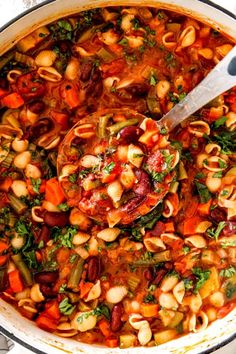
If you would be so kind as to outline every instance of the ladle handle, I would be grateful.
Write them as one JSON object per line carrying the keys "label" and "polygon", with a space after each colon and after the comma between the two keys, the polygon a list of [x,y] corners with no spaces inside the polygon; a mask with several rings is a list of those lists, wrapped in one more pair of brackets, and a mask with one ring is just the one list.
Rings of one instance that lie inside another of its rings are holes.
{"label": "ladle handle", "polygon": [[206,104],[208,103],[220,94],[228,90],[236,85],[236,45],[215,67],[184,99],[173,107],[166,115],[162,117],[160,121],[158,122],[161,126],[165,126],[169,131],[173,130],[176,126]]}

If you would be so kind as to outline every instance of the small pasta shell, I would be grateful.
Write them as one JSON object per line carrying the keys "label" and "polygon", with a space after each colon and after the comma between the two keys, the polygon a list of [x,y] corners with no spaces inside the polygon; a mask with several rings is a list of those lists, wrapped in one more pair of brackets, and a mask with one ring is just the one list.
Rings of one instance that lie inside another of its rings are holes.
{"label": "small pasta shell", "polygon": [[164,233],[160,235],[161,240],[165,243],[165,244],[170,245],[175,241],[181,240],[181,238],[177,236],[173,233]]}
{"label": "small pasta shell", "polygon": [[28,164],[25,169],[25,175],[27,178],[31,178],[36,179],[40,178],[42,174],[41,173],[40,169],[36,166],[32,164]]}
{"label": "small pasta shell", "polygon": [[92,236],[89,241],[88,243],[89,247],[89,254],[90,256],[94,255],[94,256],[98,255],[99,251],[98,253],[98,242],[96,238],[94,237],[96,236]]}
{"label": "small pasta shell", "polygon": [[74,249],[75,251],[81,258],[86,259],[90,256],[90,255],[87,250],[83,247],[81,246],[79,246]]}
{"label": "small pasta shell", "polygon": [[38,71],[37,71],[39,76],[47,81],[54,82],[59,82],[62,78],[62,76],[55,68],[51,67],[39,67]]}
{"label": "small pasta shell", "polygon": [[177,43],[176,43],[175,39],[174,32],[168,32],[162,36],[162,41],[164,46],[168,49],[174,49]]}
{"label": "small pasta shell", "polygon": [[163,99],[168,93],[170,89],[170,82],[166,80],[160,80],[156,85],[156,93],[158,97],[158,98]]}
{"label": "small pasta shell", "polygon": [[124,299],[124,298],[128,293],[128,291],[126,287],[124,286],[114,286],[109,289],[106,294],[106,299],[108,303],[110,303],[114,304],[118,303]]}
{"label": "small pasta shell", "polygon": [[133,15],[135,14],[126,14],[122,16],[121,27],[121,29],[125,32],[127,32],[131,30],[133,26],[133,22],[132,22],[135,16]]}
{"label": "small pasta shell", "polygon": [[78,226],[81,230],[85,231],[89,228],[91,224],[91,220],[82,212],[78,209],[77,208],[73,208],[70,213],[69,220],[72,225],[78,225]]}
{"label": "small pasta shell", "polygon": [[149,238],[145,238],[143,242],[147,250],[151,252],[157,252],[161,250],[165,250],[166,248],[166,247],[162,240],[158,237],[147,237]]}
{"label": "small pasta shell", "polygon": [[189,300],[189,305],[190,309],[193,313],[197,313],[200,309],[202,305],[202,299],[199,293],[195,294],[197,295],[191,295]]}
{"label": "small pasta shell", "polygon": [[[194,314],[190,317],[189,324],[189,331],[193,331],[193,332],[197,333],[201,331],[202,331],[207,328],[208,324],[208,318],[205,312],[201,311],[198,315]],[[199,321],[196,320],[200,319],[199,320]],[[199,324],[197,323],[198,321],[199,323]]]}
{"label": "small pasta shell", "polygon": [[130,166],[131,165],[126,165],[123,169],[119,177],[119,179],[122,185],[127,189],[131,189],[133,186],[136,180],[136,178],[132,169]]}
{"label": "small pasta shell", "polygon": [[159,297],[159,302],[160,306],[170,310],[174,310],[178,308],[178,304],[173,294],[171,293],[162,293]]}
{"label": "small pasta shell", "polygon": [[205,233],[208,228],[212,225],[212,223],[208,221],[204,221],[200,222],[197,226],[195,230],[196,232],[197,233]]}
{"label": "small pasta shell", "polygon": [[44,200],[42,204],[42,208],[48,211],[53,212],[58,212],[61,210],[55,206],[55,205],[48,201]]}
{"label": "small pasta shell", "polygon": [[149,324],[146,320],[146,323],[139,329],[138,336],[139,343],[142,345],[145,345],[151,340],[152,336],[152,332]]}
{"label": "small pasta shell", "polygon": [[79,231],[73,236],[73,238],[72,243],[77,246],[78,245],[80,245],[85,243],[90,239],[90,235],[86,233]]}
{"label": "small pasta shell", "polygon": [[181,281],[177,283],[173,289],[173,294],[176,299],[177,300],[179,304],[183,304],[182,303],[185,293],[185,286],[183,281]]}
{"label": "small pasta shell", "polygon": [[205,153],[200,153],[202,154],[198,154],[196,160],[197,167],[202,168],[203,168],[203,164],[204,160],[206,160],[209,156],[209,155]]}
{"label": "small pasta shell", "polygon": [[141,165],[143,160],[144,154],[141,148],[132,144],[131,143],[128,147],[128,153],[127,158],[128,156],[128,161],[136,167],[139,168]]}
{"label": "small pasta shell", "polygon": [[16,152],[23,152],[27,150],[29,142],[26,140],[21,140],[17,138],[15,138],[12,143],[12,149]]}
{"label": "small pasta shell", "polygon": [[191,122],[188,129],[190,133],[198,137],[203,137],[205,134],[208,135],[210,134],[210,128],[209,124],[203,121],[193,121],[195,122]]}
{"label": "small pasta shell", "polygon": [[22,301],[27,300],[28,302],[32,302],[33,304],[33,301],[29,298],[30,296],[30,288],[27,288],[22,291],[15,294],[15,298],[16,300],[20,300]]}
{"label": "small pasta shell", "polygon": [[169,201],[167,197],[164,201],[164,209],[162,213],[162,215],[166,218],[168,218],[172,216],[174,211],[174,207],[171,202],[170,199]]}
{"label": "small pasta shell", "polygon": [[58,178],[59,181],[62,181],[63,180],[72,174],[73,174],[77,171],[78,167],[74,165],[66,165],[62,167],[60,174]]}
{"label": "small pasta shell", "polygon": [[211,156],[209,157],[203,161],[203,167],[210,171],[215,172],[223,171],[228,167],[227,162],[226,160],[218,156]]}
{"label": "small pasta shell", "polygon": [[213,49],[207,48],[202,48],[198,50],[198,54],[208,60],[211,60],[212,59],[214,54],[212,50]]}
{"label": "small pasta shell", "polygon": [[120,213],[119,210],[113,209],[114,210],[110,210],[107,214],[107,221],[110,228],[114,227],[117,223],[118,224],[121,219]]}
{"label": "small pasta shell", "polygon": [[42,217],[38,216],[38,212],[39,214],[42,210],[43,209],[39,206],[36,206],[31,209],[31,214],[32,218],[35,222],[42,223],[44,222],[44,219]]}
{"label": "small pasta shell", "polygon": [[80,125],[74,129],[74,134],[79,137],[84,139],[88,139],[94,136],[95,136],[96,132],[96,128],[94,124],[90,123],[85,123]]}
{"label": "small pasta shell", "polygon": [[97,237],[105,241],[106,242],[112,242],[116,240],[119,235],[121,231],[120,229],[116,228],[107,228],[97,233]]}
{"label": "small pasta shell", "polygon": [[37,303],[37,302],[41,302],[45,300],[45,298],[42,293],[41,293],[39,284],[37,283],[33,285],[30,291],[30,296],[33,301]]}
{"label": "small pasta shell", "polygon": [[107,31],[102,33],[99,33],[99,37],[100,41],[104,43],[104,44],[109,46],[110,45],[114,44],[118,42],[120,37],[113,29],[111,29]]}
{"label": "small pasta shell", "polygon": [[20,70],[10,70],[7,75],[7,80],[12,84],[16,82],[18,77],[23,74],[22,73]]}
{"label": "small pasta shell", "polygon": [[203,236],[197,235],[192,235],[194,236],[187,237],[184,242],[188,245],[191,246],[198,248],[202,248],[206,247],[207,244],[205,238]]}
{"label": "small pasta shell", "polygon": [[163,292],[168,292],[172,290],[177,284],[179,280],[178,277],[179,276],[174,275],[170,275],[168,276],[169,275],[165,276],[161,283],[160,288]]}
{"label": "small pasta shell", "polygon": [[86,298],[86,299],[83,300],[86,302],[90,302],[88,301],[94,300],[100,297],[101,293],[101,287],[100,280],[98,280],[93,286],[89,292]]}
{"label": "small pasta shell", "polygon": [[107,193],[114,203],[118,202],[121,198],[123,192],[123,188],[119,180],[116,180],[112,182],[107,186]]}
{"label": "small pasta shell", "polygon": [[222,182],[222,179],[218,177],[214,177],[215,173],[213,172],[209,172],[207,175],[207,177],[205,183],[210,192],[215,193],[220,190]]}
{"label": "small pasta shell", "polygon": [[129,323],[134,329],[138,330],[147,323],[147,321],[143,319],[142,315],[135,313],[136,314],[131,314],[129,317]]}
{"label": "small pasta shell", "polygon": [[96,326],[97,320],[97,316],[93,314],[95,313],[92,311],[89,311],[85,312],[78,312],[75,316],[71,322],[71,326],[72,328],[81,332],[85,332],[92,329]]}
{"label": "small pasta shell", "polygon": [[227,119],[225,125],[226,123],[227,128],[230,128],[228,129],[232,131],[236,130],[236,113],[231,111],[226,114]]}
{"label": "small pasta shell", "polygon": [[129,47],[132,48],[138,48],[142,46],[144,41],[144,38],[141,36],[133,36],[129,35],[131,36],[125,36],[126,40],[127,39]]}
{"label": "small pasta shell", "polygon": [[218,155],[220,153],[221,149],[221,148],[218,144],[212,143],[210,143],[206,145],[205,148],[206,153],[209,154],[213,153],[214,155]]}
{"label": "small pasta shell", "polygon": [[43,50],[37,54],[36,58],[35,59],[35,64],[40,67],[51,67],[56,59],[57,57],[56,53],[54,51],[50,50]]}
{"label": "small pasta shell", "polygon": [[196,31],[194,27],[192,26],[187,26],[181,33],[179,39],[179,43],[181,46],[181,47],[185,48],[192,45],[195,42],[196,38]]}

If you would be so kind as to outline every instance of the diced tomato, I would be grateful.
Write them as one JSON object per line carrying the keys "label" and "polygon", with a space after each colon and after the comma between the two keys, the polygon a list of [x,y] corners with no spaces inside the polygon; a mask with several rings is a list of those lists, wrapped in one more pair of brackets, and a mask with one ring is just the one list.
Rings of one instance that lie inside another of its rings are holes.
{"label": "diced tomato", "polygon": [[36,71],[33,71],[22,75],[18,77],[16,84],[17,90],[23,97],[25,100],[29,100],[38,97],[36,98],[41,97],[45,94],[46,85],[45,81],[38,75]]}
{"label": "diced tomato", "polygon": [[122,72],[126,64],[125,60],[123,59],[117,59],[110,62],[111,63],[106,63],[101,65],[101,69],[103,74],[102,73],[103,78],[104,78],[118,74]]}
{"label": "diced tomato", "polygon": [[153,154],[149,156],[146,163],[149,170],[152,171],[156,172],[160,172],[162,171],[162,167],[164,162],[164,158],[161,152],[159,150],[153,153]]}
{"label": "diced tomato", "polygon": [[50,317],[46,314],[43,313],[39,315],[39,316],[36,320],[36,324],[42,329],[46,330],[50,332],[55,331],[57,327],[57,320],[54,319]]}
{"label": "diced tomato", "polygon": [[46,309],[45,308],[45,313],[50,317],[54,319],[58,320],[60,319],[60,315],[59,306],[57,301],[53,301],[49,303],[48,302]]}
{"label": "diced tomato", "polygon": [[183,148],[187,148],[191,145],[190,144],[191,137],[189,132],[188,129],[182,129],[180,133],[176,135],[176,140],[182,143],[183,147]]}
{"label": "diced tomato", "polygon": [[62,98],[69,107],[71,109],[78,107],[81,101],[80,98],[79,94],[79,90],[78,86],[69,82],[64,82],[60,89],[60,90]]}
{"label": "diced tomato", "polygon": [[24,290],[24,286],[21,278],[20,273],[17,269],[14,270],[8,273],[8,275],[10,286],[14,293],[16,293],[20,292]]}
{"label": "diced tomato", "polygon": [[7,107],[8,108],[15,109],[21,107],[24,103],[24,101],[21,95],[15,92],[14,92],[2,98],[1,101],[2,105]]}
{"label": "diced tomato", "polygon": [[62,130],[66,130],[68,127],[68,114],[61,112],[55,111],[51,111],[51,115],[54,120],[59,124],[61,125],[62,129]]}

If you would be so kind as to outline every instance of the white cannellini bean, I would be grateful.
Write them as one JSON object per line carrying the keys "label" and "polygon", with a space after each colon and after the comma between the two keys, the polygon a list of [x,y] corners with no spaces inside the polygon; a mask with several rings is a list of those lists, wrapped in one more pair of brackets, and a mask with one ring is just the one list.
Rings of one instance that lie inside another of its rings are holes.
{"label": "white cannellini bean", "polygon": [[123,188],[119,180],[116,180],[112,182],[107,186],[107,193],[114,203],[118,202],[121,198],[123,192]]}
{"label": "white cannellini bean", "polygon": [[123,300],[123,299],[128,293],[128,291],[126,287],[124,286],[114,286],[109,289],[106,294],[106,298],[107,302],[114,304],[118,303]]}
{"label": "white cannellini bean", "polygon": [[168,292],[172,290],[177,284],[179,280],[178,281],[178,276],[174,275],[170,275],[170,276],[167,275],[162,281],[160,287],[163,292]]}
{"label": "white cannellini bean", "polygon": [[75,316],[71,322],[71,324],[72,328],[80,331],[81,332],[85,332],[95,327],[97,322],[97,316],[93,314],[93,311],[89,311],[85,312],[78,312]]}
{"label": "white cannellini bean", "polygon": [[86,155],[85,155],[81,158],[79,162],[81,166],[87,168],[91,168],[96,166],[100,164],[100,162],[99,158],[93,155],[88,154]]}
{"label": "white cannellini bean", "polygon": [[97,237],[105,241],[106,242],[113,242],[119,235],[121,231],[117,228],[107,228],[97,233]]}
{"label": "white cannellini bean", "polygon": [[26,182],[22,180],[14,180],[11,186],[11,188],[14,194],[18,197],[26,197],[28,195],[28,191]]}
{"label": "white cannellini bean", "polygon": [[31,299],[35,302],[41,302],[45,300],[45,298],[42,293],[41,294],[40,288],[38,283],[37,283],[33,285],[30,291],[30,295]]}
{"label": "white cannellini bean", "polygon": [[178,303],[182,304],[183,299],[185,294],[185,286],[183,281],[181,281],[174,287],[173,291],[173,294],[178,302]]}
{"label": "white cannellini bean", "polygon": [[79,62],[76,58],[72,57],[69,62],[67,66],[64,74],[66,79],[70,80],[74,80],[78,77],[79,71],[79,67],[80,63]]}
{"label": "white cannellini bean", "polygon": [[79,231],[73,236],[72,244],[73,243],[75,245],[80,245],[88,241],[90,237],[90,235],[86,233]]}
{"label": "white cannellini bean", "polygon": [[35,64],[38,66],[42,66],[49,67],[53,65],[54,61],[55,61],[57,56],[55,52],[51,50],[43,50],[36,56],[35,60]]}
{"label": "white cannellini bean", "polygon": [[31,155],[30,151],[25,151],[16,155],[14,159],[13,163],[15,167],[21,169],[25,169],[28,163],[29,163],[31,159]]}
{"label": "white cannellini bean", "polygon": [[37,179],[41,177],[41,173],[40,169],[36,166],[32,164],[28,164],[25,169],[25,174],[27,178],[30,178]]}
{"label": "white cannellini bean", "polygon": [[19,138],[15,138],[12,143],[12,149],[16,152],[25,152],[23,151],[27,150],[29,143],[27,140],[20,140]]}

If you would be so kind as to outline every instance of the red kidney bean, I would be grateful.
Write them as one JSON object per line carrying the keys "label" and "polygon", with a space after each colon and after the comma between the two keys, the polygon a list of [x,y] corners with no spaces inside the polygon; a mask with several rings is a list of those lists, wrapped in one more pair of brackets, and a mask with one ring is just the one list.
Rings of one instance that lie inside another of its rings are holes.
{"label": "red kidney bean", "polygon": [[135,172],[135,176],[137,177],[138,181],[138,183],[134,184],[133,191],[137,194],[143,196],[143,195],[147,195],[151,190],[150,178],[146,172],[140,169],[137,169]]}
{"label": "red kidney bean", "polygon": [[167,272],[167,270],[162,269],[158,271],[153,281],[152,280],[152,284],[156,285],[160,285],[159,284]]}
{"label": "red kidney bean", "polygon": [[145,83],[135,83],[137,84],[132,84],[128,86],[128,87],[124,89],[133,96],[138,97],[142,97],[146,96],[149,90],[149,85],[148,85]]}
{"label": "red kidney bean", "polygon": [[125,204],[121,207],[121,210],[125,212],[130,213],[135,209],[142,203],[143,203],[146,197],[141,195],[140,195],[136,197],[135,197],[130,200]]}
{"label": "red kidney bean", "polygon": [[45,297],[55,297],[57,296],[57,292],[55,291],[54,291],[52,287],[46,284],[40,284],[40,290]]}
{"label": "red kidney bean", "polygon": [[159,221],[158,221],[153,229],[152,231],[151,229],[151,234],[154,236],[160,236],[165,230],[165,224],[163,222]]}
{"label": "red kidney bean", "polygon": [[115,304],[111,312],[111,329],[113,332],[117,332],[121,329],[123,324],[122,323],[121,318],[123,314],[124,310],[122,303]]}
{"label": "red kidney bean", "polygon": [[151,268],[147,268],[149,269],[145,269],[144,274],[145,279],[149,281],[152,281],[153,277],[153,269]]}
{"label": "red kidney bean", "polygon": [[49,284],[53,283],[57,280],[59,275],[58,271],[51,272],[49,271],[44,271],[39,273],[38,273],[34,275],[34,278],[37,283],[44,284]]}
{"label": "red kidney bean", "polygon": [[80,80],[84,82],[89,80],[90,76],[92,71],[93,65],[92,63],[82,63],[81,68]]}
{"label": "red kidney bean", "polygon": [[227,220],[226,219],[226,214],[224,210],[218,207],[216,208],[215,208],[211,211],[210,215],[213,220],[218,222],[221,221]]}
{"label": "red kidney bean", "polygon": [[87,272],[87,280],[94,283],[98,278],[100,273],[100,261],[98,257],[94,256],[88,260],[87,267],[88,265]]}
{"label": "red kidney bean", "polygon": [[225,236],[229,236],[235,234],[236,234],[236,221],[226,221],[225,226],[222,231],[222,234]]}
{"label": "red kidney bean", "polygon": [[30,103],[29,102],[28,108],[30,111],[36,114],[38,114],[42,113],[45,108],[45,103],[43,101],[39,100],[36,100],[34,101]]}
{"label": "red kidney bean", "polygon": [[44,216],[44,220],[45,224],[51,227],[57,226],[59,227],[63,227],[67,225],[69,221],[69,217],[68,213],[58,212],[51,212],[47,211]]}
{"label": "red kidney bean", "polygon": [[41,229],[38,237],[37,238],[37,242],[40,243],[40,241],[44,241],[42,242],[47,243],[49,241],[50,237],[50,232],[49,228],[45,225],[43,225]]}
{"label": "red kidney bean", "polygon": [[143,131],[141,128],[134,126],[129,126],[122,129],[119,134],[120,134],[120,138],[122,142],[129,144],[129,143],[136,142],[141,135],[142,135]]}

